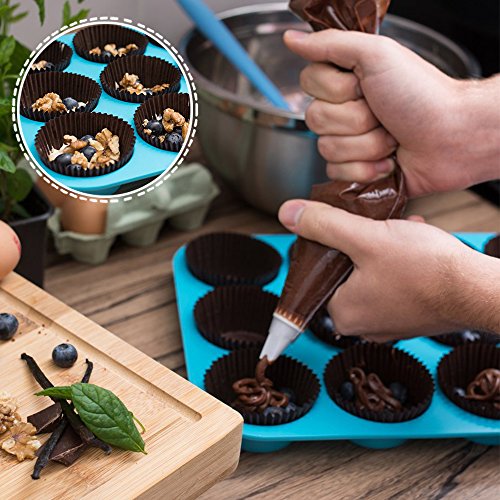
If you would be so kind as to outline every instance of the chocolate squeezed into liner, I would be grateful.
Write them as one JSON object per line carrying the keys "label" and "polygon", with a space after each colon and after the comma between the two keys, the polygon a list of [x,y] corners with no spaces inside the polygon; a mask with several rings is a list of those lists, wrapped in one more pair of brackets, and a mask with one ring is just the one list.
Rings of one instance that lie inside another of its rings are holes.
{"label": "chocolate squeezed into liner", "polygon": [[45,69],[39,70],[30,68],[30,73],[43,73],[56,71],[61,72],[69,66],[73,53],[71,47],[66,44],[59,41],[54,41],[41,52],[34,62],[35,63],[44,60],[53,64],[54,65],[53,69]]}
{"label": "chocolate squeezed into liner", "polygon": [[255,371],[259,360],[259,349],[238,349],[214,361],[205,374],[204,382],[206,390],[215,397],[229,405],[233,404],[237,396],[233,389],[233,382],[246,378],[255,379],[256,375],[262,381],[262,369],[266,367],[265,374],[273,382],[273,386],[278,389],[288,387],[295,393],[294,407],[289,410],[269,414],[256,411],[248,411],[243,407],[234,408],[242,414],[246,423],[258,425],[277,425],[293,421],[305,415],[312,407],[320,392],[320,383],[315,374],[305,365],[294,359],[284,355],[267,367],[261,362],[258,373]]}
{"label": "chocolate squeezed into liner", "polygon": [[490,256],[500,258],[500,235],[497,235],[489,240],[486,244],[484,251],[484,253]]}
{"label": "chocolate squeezed into liner", "polygon": [[[89,61],[107,64],[116,59],[124,59],[136,55],[141,55],[145,52],[148,42],[148,37],[134,30],[122,26],[105,24],[100,24],[87,27],[80,30],[74,37],[73,44],[78,55]],[[101,55],[89,54],[90,50],[96,47],[103,49],[105,44],[115,43],[117,47],[125,47],[133,42],[139,48],[120,57],[116,56],[109,57],[105,57]]]}
{"label": "chocolate squeezed into liner", "polygon": [[189,95],[185,93],[170,93],[166,94],[157,95],[148,99],[138,107],[134,115],[134,123],[136,130],[141,138],[149,144],[157,148],[169,151],[179,152],[182,146],[177,150],[173,150],[167,140],[160,142],[157,136],[145,134],[143,123],[145,119],[150,120],[155,119],[156,116],[163,115],[163,111],[168,108],[173,109],[183,115],[187,122],[190,120],[190,110]]}
{"label": "chocolate squeezed into liner", "polygon": [[[491,419],[500,420],[500,409],[494,400],[480,399],[467,397],[468,388],[475,391],[471,385],[477,380],[478,374],[484,376],[484,370],[500,370],[500,348],[493,345],[478,343],[470,343],[455,347],[452,351],[442,358],[437,369],[437,376],[440,387],[448,399],[467,412]],[[456,391],[462,389],[462,393]]]}
{"label": "chocolate squeezed into liner", "polygon": [[489,368],[480,372],[471,383],[467,386],[466,399],[491,402],[496,410],[500,410],[500,369],[493,368]]}
{"label": "chocolate squeezed into liner", "polygon": [[35,73],[28,75],[23,86],[20,101],[20,113],[24,116],[33,120],[46,122],[54,118],[68,113],[64,112],[46,112],[32,108],[33,103],[38,99],[49,93],[53,92],[59,95],[62,99],[71,97],[78,101],[87,103],[86,105],[78,108],[74,111],[68,111],[72,113],[90,112],[94,110],[97,105],[102,92],[100,86],[92,79],[78,74],[58,72],[47,72],[45,73]]}

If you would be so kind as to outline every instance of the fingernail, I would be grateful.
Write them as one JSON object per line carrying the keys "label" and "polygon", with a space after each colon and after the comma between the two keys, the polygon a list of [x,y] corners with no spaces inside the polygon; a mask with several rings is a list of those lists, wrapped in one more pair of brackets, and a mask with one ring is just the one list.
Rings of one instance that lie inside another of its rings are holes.
{"label": "fingernail", "polygon": [[379,161],[375,162],[374,167],[377,173],[388,173],[392,171],[393,169],[393,162],[390,158],[386,158],[386,159]]}
{"label": "fingernail", "polygon": [[287,30],[286,33],[287,38],[288,38],[295,41],[300,41],[306,38],[309,34],[309,33],[301,31],[293,30]]}
{"label": "fingernail", "polygon": [[290,228],[294,228],[298,223],[303,212],[305,208],[305,202],[297,200],[292,200],[294,201],[289,201],[283,204],[279,212],[279,218],[281,222],[285,227]]}

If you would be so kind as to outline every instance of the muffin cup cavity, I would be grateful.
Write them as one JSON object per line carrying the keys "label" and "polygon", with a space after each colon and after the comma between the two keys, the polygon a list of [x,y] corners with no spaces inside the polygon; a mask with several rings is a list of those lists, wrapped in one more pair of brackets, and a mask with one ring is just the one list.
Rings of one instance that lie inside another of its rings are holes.
{"label": "muffin cup cavity", "polygon": [[200,299],[195,305],[194,316],[198,329],[207,340],[219,346],[230,350],[240,348],[258,347],[262,346],[267,336],[273,313],[278,301],[278,297],[271,293],[267,292],[256,286],[229,286],[217,287]]}
{"label": "muffin cup cavity", "polygon": [[[319,394],[320,384],[316,375],[304,364],[288,356],[282,356],[267,368],[266,376],[274,383],[276,389],[287,388],[293,390],[295,397],[294,408],[289,411],[284,411],[277,413],[269,414],[254,412],[240,411],[246,423],[258,425],[277,425],[290,422],[302,417],[311,409]],[[230,406],[236,397],[231,385],[236,381],[245,377],[254,377],[260,351],[259,349],[238,349],[216,360],[205,373],[204,381],[206,390],[215,397]]]}
{"label": "muffin cup cavity", "polygon": [[[112,115],[101,113],[67,113],[48,122],[39,130],[35,138],[35,147],[43,163],[50,169],[62,174],[77,177],[88,177],[106,174],[117,170],[126,164],[132,156],[135,142],[135,137],[132,127],[122,119]],[[106,166],[89,169],[84,169],[78,165],[71,165],[62,169],[58,168],[55,164],[47,159],[52,147],[59,148],[63,143],[63,138],[65,134],[73,135],[78,138],[88,134],[95,135],[104,128],[108,128],[114,135],[118,135],[120,140],[120,159],[114,163]]]}
{"label": "muffin cup cavity", "polygon": [[[182,74],[178,68],[164,60],[156,57],[137,55],[116,59],[108,65],[101,73],[100,78],[101,84],[106,93],[117,99],[132,103],[141,103],[155,96],[178,92],[180,88]],[[137,75],[141,83],[146,87],[152,87],[158,84],[168,83],[169,87],[151,95],[131,93],[124,89],[117,89],[115,85],[121,81],[125,73]]]}
{"label": "muffin cup cavity", "polygon": [[254,285],[262,286],[271,281],[277,276],[282,262],[281,256],[274,248],[255,238],[237,233],[210,233],[195,239],[188,244],[186,250],[186,258],[188,267],[195,277],[206,283],[216,286],[233,284]]}
{"label": "muffin cup cavity", "polygon": [[[144,35],[134,30],[122,26],[105,24],[101,24],[84,28],[75,35],[73,42],[74,47],[78,55],[87,60],[98,63],[103,63],[107,64],[114,60],[121,59],[144,54],[148,43],[148,38]],[[105,45],[115,43],[117,47],[125,47],[130,44],[134,43],[138,48],[120,57],[116,56],[107,57],[102,55],[91,54],[88,52],[96,47],[103,49]]]}
{"label": "muffin cup cavity", "polygon": [[53,68],[37,69],[30,68],[30,73],[44,73],[57,71],[60,72],[66,69],[70,64],[73,53],[72,48],[66,44],[59,41],[54,41],[44,49],[36,59],[34,62],[35,64],[44,60],[53,64]]}
{"label": "muffin cup cavity", "polygon": [[68,113],[72,113],[91,112],[97,105],[102,92],[100,86],[92,79],[78,74],[57,72],[39,72],[28,75],[23,86],[20,102],[20,113],[27,118],[38,121],[46,122],[56,117],[62,116],[67,113],[61,112],[46,112],[39,110],[33,109],[32,106],[36,100],[51,92],[58,94],[63,99],[69,97],[73,98],[79,102],[85,102],[86,105]]}
{"label": "muffin cup cavity", "polygon": [[188,122],[190,119],[190,108],[189,95],[184,93],[170,93],[155,96],[148,99],[138,107],[134,115],[134,125],[140,137],[149,144],[157,148],[168,151],[179,152],[184,142],[177,147],[173,146],[165,139],[162,143],[157,136],[152,134],[149,135],[145,133],[143,124],[144,120],[150,120],[162,115],[165,109],[170,108],[182,114]]}
{"label": "muffin cup cavity", "polygon": [[439,385],[448,399],[467,412],[486,418],[500,420],[500,410],[496,409],[493,403],[465,398],[457,393],[457,388],[467,391],[467,387],[481,371],[490,368],[500,369],[500,348],[490,344],[472,343],[461,345],[456,347],[449,353],[443,357],[438,366],[437,375]]}
{"label": "muffin cup cavity", "polygon": [[[324,373],[324,381],[328,394],[337,405],[349,413],[361,418],[368,420],[387,423],[395,423],[415,419],[426,411],[431,403],[434,390],[434,383],[431,375],[427,368],[413,356],[399,349],[381,344],[366,343],[354,346],[333,357],[328,364]],[[341,385],[349,379],[348,372],[353,367],[362,368],[366,374],[375,373],[386,387],[391,383],[398,382],[405,386],[409,397],[400,411],[383,410],[379,412],[365,408],[359,409],[355,402],[343,398],[340,391]]]}

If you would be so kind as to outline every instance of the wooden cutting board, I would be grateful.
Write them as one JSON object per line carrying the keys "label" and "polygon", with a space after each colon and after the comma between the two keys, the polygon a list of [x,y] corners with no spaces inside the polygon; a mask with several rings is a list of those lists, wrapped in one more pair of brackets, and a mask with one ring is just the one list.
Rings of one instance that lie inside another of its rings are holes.
{"label": "wooden cutting board", "polygon": [[[232,472],[237,467],[241,442],[242,420],[239,414],[112,334],[16,274],[12,273],[0,283],[0,312],[14,313],[20,321],[20,329],[11,341],[0,341],[0,389],[10,393],[19,401],[22,419],[51,404],[50,399],[33,396],[40,389],[20,356],[23,351],[34,357],[54,385],[67,385],[79,381],[85,370],[85,358],[95,362],[91,382],[112,390],[144,424],[147,455],[114,449],[110,456],[90,447],[77,462],[68,468],[56,463],[50,463],[36,482],[30,478],[34,461],[18,463],[16,459],[0,450],[0,498],[60,499],[75,498],[190,498],[196,496]],[[77,363],[70,369],[57,368],[50,358],[54,346],[63,342],[71,342],[80,353]]]}

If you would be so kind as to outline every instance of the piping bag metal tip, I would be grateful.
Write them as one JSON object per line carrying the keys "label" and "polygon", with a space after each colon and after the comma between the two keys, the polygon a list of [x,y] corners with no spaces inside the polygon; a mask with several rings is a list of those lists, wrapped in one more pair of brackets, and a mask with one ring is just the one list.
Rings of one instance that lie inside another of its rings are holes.
{"label": "piping bag metal tip", "polygon": [[298,337],[302,330],[292,323],[281,316],[275,313],[272,320],[269,330],[269,332],[259,357],[262,358],[267,357],[268,361],[272,362],[276,360],[294,340]]}

